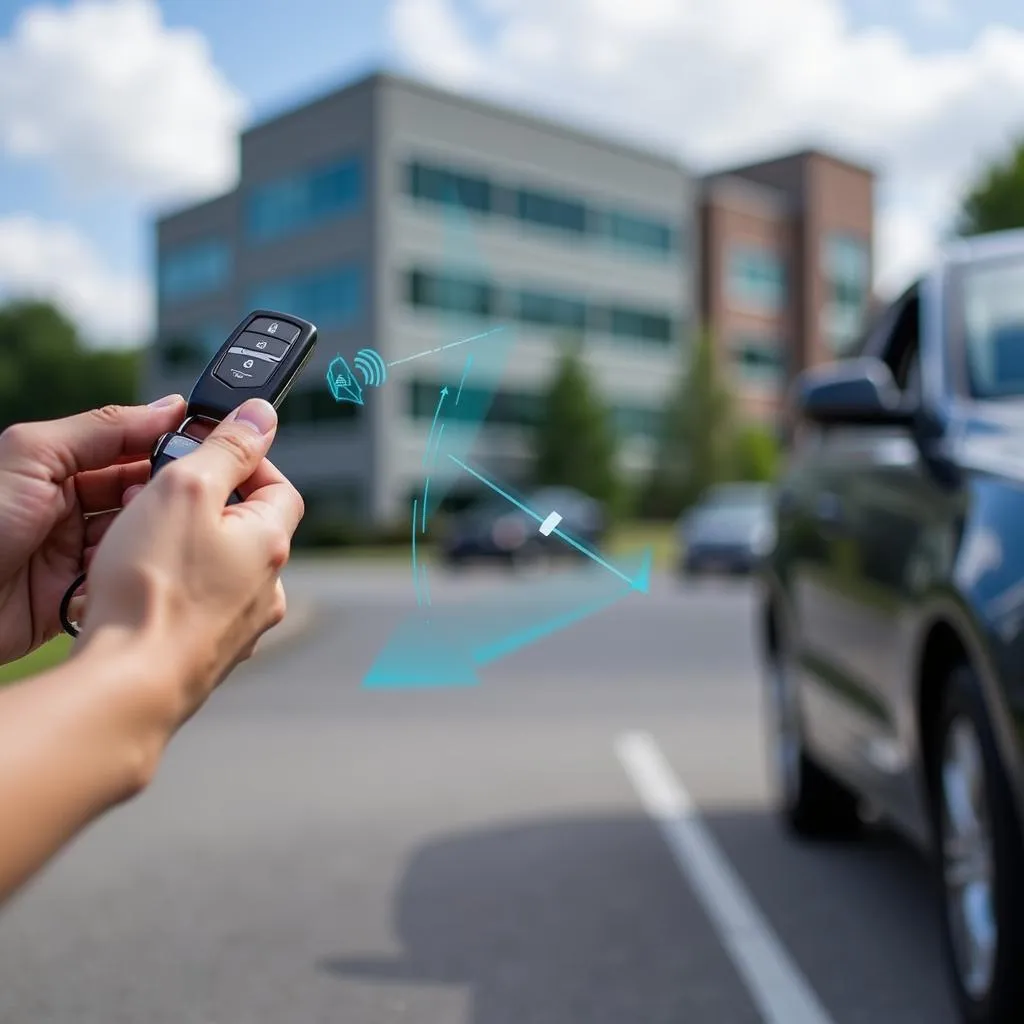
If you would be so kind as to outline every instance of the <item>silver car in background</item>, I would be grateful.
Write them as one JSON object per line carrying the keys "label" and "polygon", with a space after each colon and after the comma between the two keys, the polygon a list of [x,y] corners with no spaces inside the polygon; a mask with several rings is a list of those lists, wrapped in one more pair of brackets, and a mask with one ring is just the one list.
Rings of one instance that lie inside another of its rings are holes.
{"label": "silver car in background", "polygon": [[676,526],[678,547],[677,568],[682,575],[691,577],[703,574],[745,575],[754,572],[774,543],[771,485],[756,483],[720,484],[709,489],[698,503],[680,517]]}

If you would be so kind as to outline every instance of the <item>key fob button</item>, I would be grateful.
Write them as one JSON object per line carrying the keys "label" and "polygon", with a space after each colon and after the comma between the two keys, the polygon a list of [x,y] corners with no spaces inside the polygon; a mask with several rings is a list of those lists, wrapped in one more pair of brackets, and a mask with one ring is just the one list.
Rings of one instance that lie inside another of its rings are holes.
{"label": "key fob button", "polygon": [[277,358],[284,356],[290,346],[287,342],[274,337],[246,331],[235,340],[232,347],[242,348]]}
{"label": "key fob button", "polygon": [[297,326],[285,320],[277,320],[269,318],[257,318],[246,327],[246,331],[255,332],[279,339],[287,344],[292,343],[298,336],[300,332]]}
{"label": "key fob button", "polygon": [[214,375],[220,380],[234,388],[255,388],[263,386],[278,368],[278,363],[243,354],[229,352],[220,363]]}

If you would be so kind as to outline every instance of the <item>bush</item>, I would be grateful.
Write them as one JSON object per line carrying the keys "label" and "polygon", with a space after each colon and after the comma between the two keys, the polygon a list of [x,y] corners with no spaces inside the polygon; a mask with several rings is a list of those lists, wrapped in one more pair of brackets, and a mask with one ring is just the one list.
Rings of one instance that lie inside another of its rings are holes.
{"label": "bush", "polygon": [[778,473],[781,456],[781,446],[776,436],[770,429],[760,425],[748,424],[739,428],[734,434],[732,457],[732,474],[736,480],[760,482],[772,482]]}

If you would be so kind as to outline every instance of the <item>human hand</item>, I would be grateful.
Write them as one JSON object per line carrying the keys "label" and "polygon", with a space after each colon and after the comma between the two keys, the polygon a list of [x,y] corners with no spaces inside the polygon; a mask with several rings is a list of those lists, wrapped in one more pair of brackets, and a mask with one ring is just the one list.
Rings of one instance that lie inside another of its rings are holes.
{"label": "human hand", "polygon": [[[285,595],[278,575],[289,558],[291,539],[304,511],[300,494],[265,457],[275,435],[278,417],[271,404],[251,399],[215,428],[196,451],[163,468],[145,488],[130,490],[128,505],[108,531],[90,566],[88,605],[80,640],[82,654],[93,648],[141,652],[140,663],[156,667],[151,678],[138,681],[141,689],[168,711],[171,731],[192,715],[229,672],[250,654],[260,636],[285,616]],[[226,507],[227,499],[238,488],[245,501]]]}
{"label": "human hand", "polygon": [[185,414],[185,400],[176,394],[150,406],[111,406],[58,420],[17,424],[0,434],[0,664],[25,655],[60,632],[59,609],[64,592],[81,571],[122,506],[124,491],[149,479],[149,453],[160,434],[178,428]]}

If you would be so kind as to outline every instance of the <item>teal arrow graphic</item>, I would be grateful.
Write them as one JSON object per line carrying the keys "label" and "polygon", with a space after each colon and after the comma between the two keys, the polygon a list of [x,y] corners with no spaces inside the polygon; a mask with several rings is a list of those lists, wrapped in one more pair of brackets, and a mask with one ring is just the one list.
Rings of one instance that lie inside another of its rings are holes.
{"label": "teal arrow graphic", "polygon": [[613,575],[604,568],[589,567],[516,588],[498,587],[494,593],[475,596],[472,601],[420,610],[401,623],[364,678],[363,687],[385,689],[447,687],[476,685],[479,669],[609,608],[633,592],[648,593],[651,567],[651,549],[647,550],[629,567],[621,567]]}

